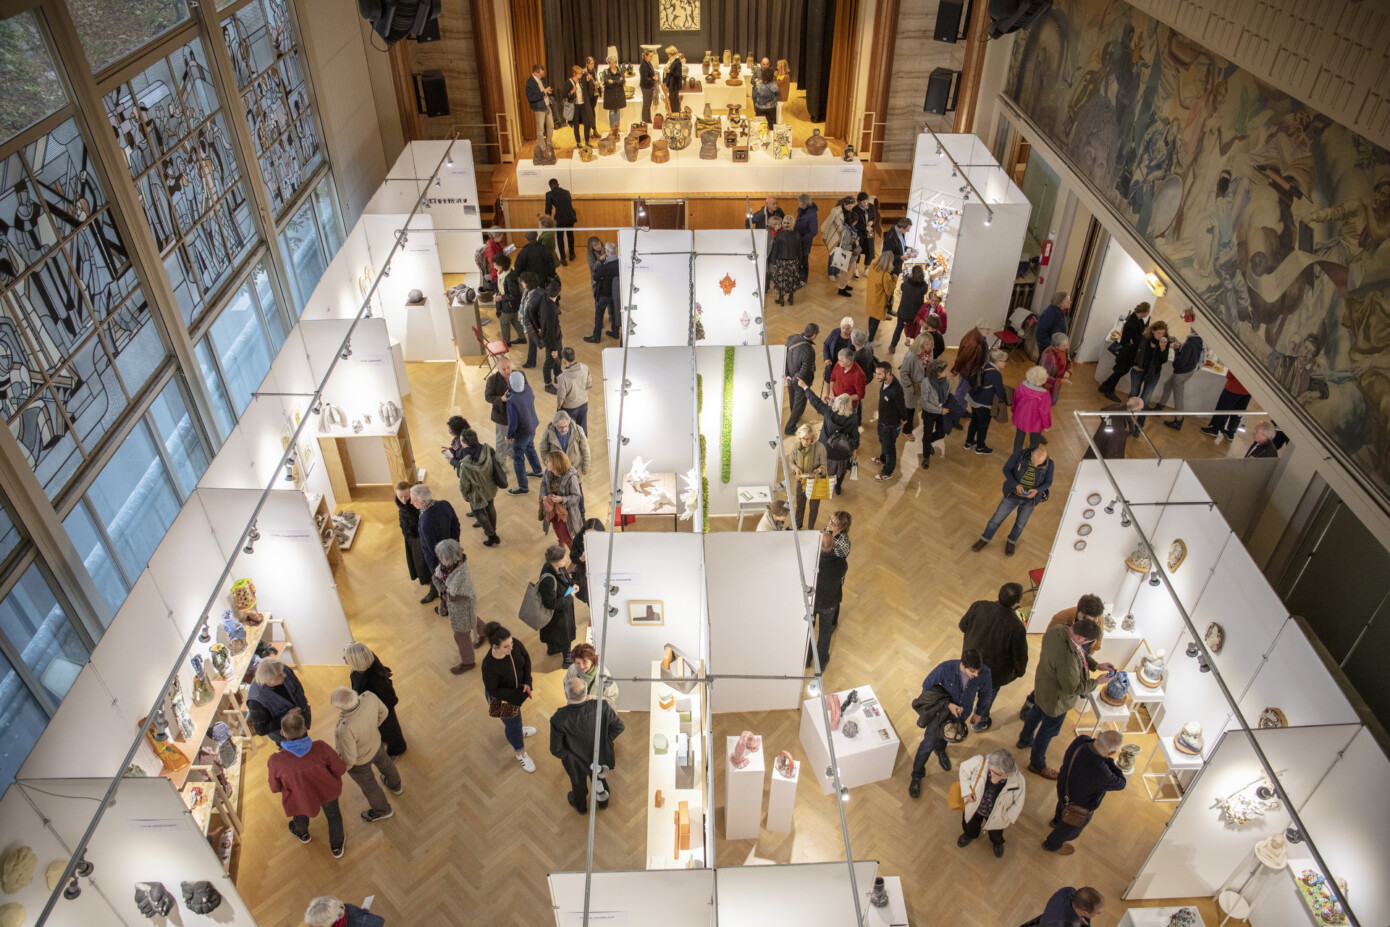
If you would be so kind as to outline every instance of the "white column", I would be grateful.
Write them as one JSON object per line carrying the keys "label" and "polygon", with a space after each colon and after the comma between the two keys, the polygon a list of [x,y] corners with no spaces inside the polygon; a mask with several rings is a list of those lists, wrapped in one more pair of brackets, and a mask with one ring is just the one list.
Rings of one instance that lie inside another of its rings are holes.
{"label": "white column", "polygon": [[738,736],[728,736],[726,740],[726,780],[725,813],[726,839],[755,839],[759,836],[762,811],[762,797],[765,769],[764,752],[761,748],[747,753],[748,764],[742,769],[735,768],[732,760]]}
{"label": "white column", "polygon": [[797,783],[802,764],[795,763],[791,775],[787,777],[781,775],[774,765],[771,777],[771,786],[768,806],[766,827],[770,832],[791,833]]}

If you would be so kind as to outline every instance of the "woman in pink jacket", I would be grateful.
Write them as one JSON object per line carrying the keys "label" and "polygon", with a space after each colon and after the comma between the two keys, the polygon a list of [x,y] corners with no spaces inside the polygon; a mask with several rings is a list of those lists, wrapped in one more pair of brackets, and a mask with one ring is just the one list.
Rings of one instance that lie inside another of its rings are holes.
{"label": "woman in pink jacket", "polygon": [[1048,372],[1042,366],[1034,366],[1026,372],[1024,381],[1015,388],[1012,405],[1012,419],[1016,429],[1014,453],[1022,449],[1025,436],[1030,436],[1029,449],[1036,448],[1042,443],[1042,432],[1051,427],[1051,395],[1046,387]]}

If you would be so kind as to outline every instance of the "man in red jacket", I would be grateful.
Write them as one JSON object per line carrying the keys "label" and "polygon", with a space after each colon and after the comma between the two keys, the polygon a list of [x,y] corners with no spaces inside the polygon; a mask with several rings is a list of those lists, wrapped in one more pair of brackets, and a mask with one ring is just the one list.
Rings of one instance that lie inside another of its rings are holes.
{"label": "man in red jacket", "polygon": [[866,380],[863,370],[855,362],[853,350],[847,347],[841,349],[838,354],[838,362],[831,370],[827,379],[825,401],[829,402],[836,396],[847,393],[851,395],[856,409],[864,399],[866,392]]}
{"label": "man in red jacket", "polygon": [[290,820],[287,828],[303,843],[310,843],[309,820],[322,810],[328,823],[330,847],[335,858],[343,857],[345,839],[338,799],[342,790],[342,778],[348,768],[336,751],[325,742],[313,740],[309,735],[302,715],[293,711],[282,720],[280,750],[267,761],[268,782],[271,792],[281,794],[283,807]]}

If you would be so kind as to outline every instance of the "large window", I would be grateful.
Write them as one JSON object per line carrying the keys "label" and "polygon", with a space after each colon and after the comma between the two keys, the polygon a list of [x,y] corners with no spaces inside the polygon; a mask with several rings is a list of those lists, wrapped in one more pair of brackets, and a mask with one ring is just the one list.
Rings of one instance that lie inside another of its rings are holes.
{"label": "large window", "polygon": [[280,237],[281,245],[290,274],[297,304],[294,316],[302,312],[328,265],[341,246],[342,240],[336,216],[330,178],[325,177],[288,221]]}
{"label": "large window", "polygon": [[207,336],[198,342],[195,349],[204,378],[213,396],[214,410],[225,433],[230,433],[233,419],[240,416],[268,371],[273,357],[284,340],[284,329],[264,268],[258,264],[249,279],[236,292],[210,329]]}
{"label": "large window", "polygon": [[93,71],[97,71],[144,46],[151,40],[188,18],[189,12],[184,0],[65,0]]}
{"label": "large window", "polygon": [[159,247],[183,317],[191,325],[247,257],[257,241],[251,211],[202,44],[196,38],[104,94],[105,107],[142,198],[145,214]]}
{"label": "large window", "polygon": [[0,95],[0,141],[7,140],[65,105],[66,98],[31,11],[0,21],[0,85],[5,89]]}
{"label": "large window", "polygon": [[0,377],[8,386],[0,395],[0,409],[51,499],[59,493],[162,363],[166,353],[86,149],[74,120],[54,116],[52,128],[36,127],[34,137],[0,162],[0,239]]}
{"label": "large window", "polygon": [[283,0],[252,0],[222,21],[222,31],[234,68],[257,157],[273,209],[278,216],[298,196],[322,160],[310,101],[289,10]]}
{"label": "large window", "polygon": [[6,789],[47,725],[48,715],[30,689],[4,654],[0,652],[0,790]]}

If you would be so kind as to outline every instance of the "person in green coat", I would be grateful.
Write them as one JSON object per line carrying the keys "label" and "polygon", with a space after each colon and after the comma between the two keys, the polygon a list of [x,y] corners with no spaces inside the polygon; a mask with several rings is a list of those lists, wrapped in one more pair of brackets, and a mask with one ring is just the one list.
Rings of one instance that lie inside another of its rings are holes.
{"label": "person in green coat", "polygon": [[1046,753],[1051,741],[1060,730],[1066,715],[1078,698],[1095,689],[1099,680],[1089,674],[1098,669],[1112,676],[1116,668],[1110,663],[1098,663],[1086,652],[1087,645],[1097,639],[1101,631],[1095,621],[1088,617],[1078,617],[1072,626],[1058,625],[1050,628],[1044,635],[1035,677],[1034,704],[1026,717],[1016,748],[1032,750],[1027,771],[1051,780],[1059,778],[1057,770],[1046,765]]}
{"label": "person in green coat", "polygon": [[499,489],[506,487],[506,471],[499,463],[493,448],[481,442],[469,423],[464,422],[464,427],[459,436],[462,443],[457,469],[461,494],[478,526],[484,530],[486,537],[485,546],[495,546],[501,542],[497,532],[497,515],[493,500]]}

